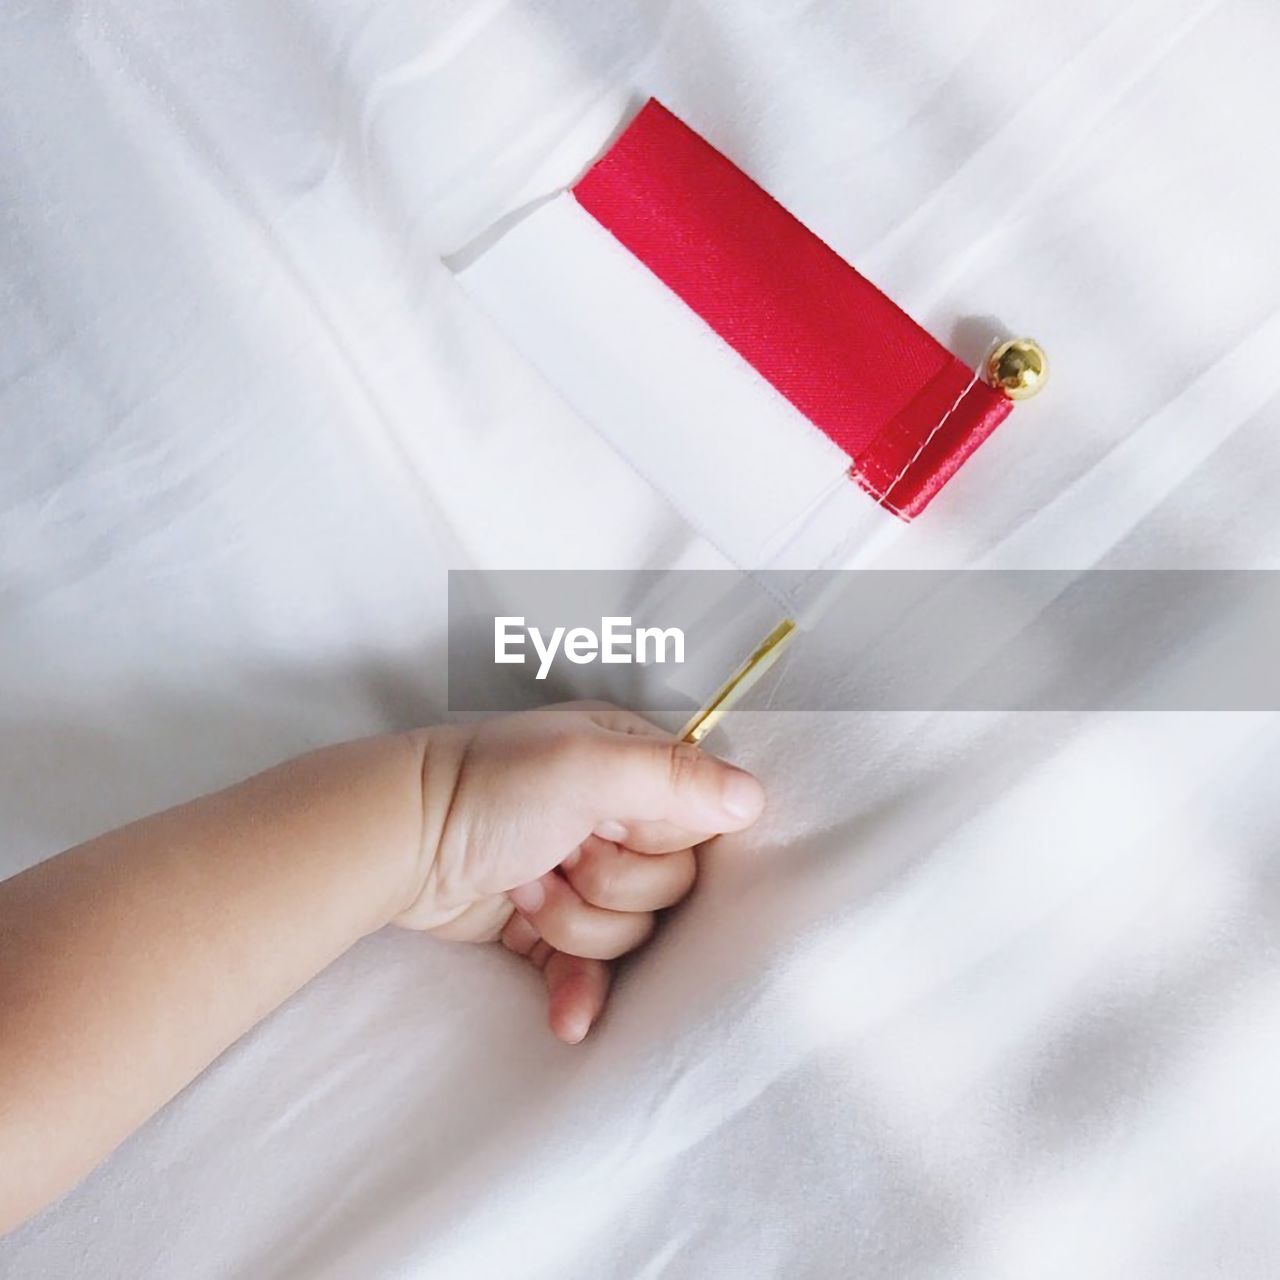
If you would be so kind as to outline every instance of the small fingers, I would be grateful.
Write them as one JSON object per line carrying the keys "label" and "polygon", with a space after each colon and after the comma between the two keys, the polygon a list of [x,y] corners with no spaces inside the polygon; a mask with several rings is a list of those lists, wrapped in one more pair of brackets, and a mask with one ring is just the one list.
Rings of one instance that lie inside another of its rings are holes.
{"label": "small fingers", "polygon": [[640,853],[592,836],[562,864],[562,873],[585,903],[617,912],[651,912],[669,907],[682,899],[693,887],[698,868],[693,852],[686,845],[673,852],[657,854]]}
{"label": "small fingers", "polygon": [[589,959],[554,951],[545,962],[544,972],[548,993],[548,1022],[553,1033],[567,1044],[577,1044],[585,1037],[601,1013],[608,994],[611,977],[609,966],[599,959]]}
{"label": "small fingers", "polygon": [[616,958],[642,944],[652,932],[654,921],[652,913],[610,910],[586,902],[566,880],[552,871],[534,882],[520,886],[509,894],[517,909],[552,948],[580,957],[605,960]]}
{"label": "small fingers", "polygon": [[584,1038],[599,1016],[607,997],[611,979],[610,968],[604,961],[579,957],[552,950],[530,922],[518,913],[513,914],[502,934],[501,942],[511,951],[526,958],[544,974],[548,992],[548,1022],[553,1033],[566,1044],[577,1044]]}

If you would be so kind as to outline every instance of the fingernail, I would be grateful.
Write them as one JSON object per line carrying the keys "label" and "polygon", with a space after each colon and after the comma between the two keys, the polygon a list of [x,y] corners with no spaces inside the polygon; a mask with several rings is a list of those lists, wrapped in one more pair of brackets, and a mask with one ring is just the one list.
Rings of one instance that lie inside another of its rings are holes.
{"label": "fingernail", "polygon": [[752,776],[740,770],[732,769],[726,774],[722,787],[721,803],[725,812],[732,818],[745,821],[755,819],[763,805],[763,793],[760,783]]}
{"label": "fingernail", "polygon": [[597,825],[594,832],[603,839],[616,843],[624,842],[628,831],[623,823],[613,820],[607,820]]}
{"label": "fingernail", "polygon": [[508,897],[518,910],[525,914],[533,914],[540,910],[546,901],[546,891],[541,881],[535,881],[517,886],[508,892]]}

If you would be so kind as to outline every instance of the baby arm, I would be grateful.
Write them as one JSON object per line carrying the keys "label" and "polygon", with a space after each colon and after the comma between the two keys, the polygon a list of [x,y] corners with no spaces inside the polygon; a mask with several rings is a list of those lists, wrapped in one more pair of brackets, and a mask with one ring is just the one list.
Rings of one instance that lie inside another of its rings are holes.
{"label": "baby arm", "polygon": [[302,757],[227,789],[94,839],[0,884],[0,1232],[9,1229],[75,1182],[245,1031],[363,936],[391,923],[465,941],[502,941],[546,973],[552,1030],[571,1043],[584,1037],[608,993],[607,961],[641,944],[652,929],[653,912],[680,899],[693,884],[695,846],[715,834],[747,827],[763,807],[756,780],[614,707],[583,704],[345,744]]}

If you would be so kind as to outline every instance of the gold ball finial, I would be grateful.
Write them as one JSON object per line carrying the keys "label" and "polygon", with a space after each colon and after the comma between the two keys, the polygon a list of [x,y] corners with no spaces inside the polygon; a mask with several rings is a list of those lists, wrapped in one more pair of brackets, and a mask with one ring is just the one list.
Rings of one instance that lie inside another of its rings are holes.
{"label": "gold ball finial", "polygon": [[994,350],[987,361],[986,372],[991,385],[1000,390],[1010,399],[1016,401],[1031,398],[1041,390],[1048,378],[1049,368],[1046,352],[1035,341],[1027,338],[1006,340]]}

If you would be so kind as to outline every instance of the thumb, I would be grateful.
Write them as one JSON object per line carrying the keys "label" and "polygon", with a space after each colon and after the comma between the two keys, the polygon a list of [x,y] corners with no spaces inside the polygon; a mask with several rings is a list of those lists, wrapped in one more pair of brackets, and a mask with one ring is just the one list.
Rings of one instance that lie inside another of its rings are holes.
{"label": "thumb", "polygon": [[596,824],[658,822],[709,835],[740,830],[750,826],[764,809],[764,789],[754,776],[680,740],[609,731],[603,738],[587,780],[587,800]]}

